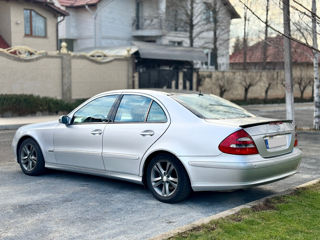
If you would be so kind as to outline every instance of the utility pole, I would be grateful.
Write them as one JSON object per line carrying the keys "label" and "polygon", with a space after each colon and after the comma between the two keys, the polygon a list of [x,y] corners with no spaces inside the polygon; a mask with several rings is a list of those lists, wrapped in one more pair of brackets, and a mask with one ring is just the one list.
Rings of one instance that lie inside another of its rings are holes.
{"label": "utility pole", "polygon": [[268,43],[267,44],[268,36],[268,27],[269,11],[269,6],[270,0],[267,0],[266,5],[266,13],[265,28],[264,41],[262,51],[263,58],[263,62],[262,69],[265,70],[266,68],[267,57],[267,53]]}
{"label": "utility pole", "polygon": [[243,37],[243,69],[246,70],[247,68],[247,9],[245,5],[244,7],[244,20]]}
{"label": "utility pole", "polygon": [[[314,118],[313,125],[314,129],[319,130],[320,128],[320,99],[319,90],[320,86],[319,77],[319,66],[318,68],[319,60],[319,54],[318,52],[314,50],[313,52],[314,56],[313,60],[314,70]],[[317,36],[317,29],[316,8],[316,0],[312,0],[312,27],[313,45],[314,49],[318,49]]]}
{"label": "utility pole", "polygon": [[215,70],[218,70],[218,48],[217,46],[218,38],[217,34],[218,30],[218,17],[217,0],[213,0],[212,5],[213,29],[213,54],[214,55],[210,56],[214,58],[214,61],[213,59]]}
{"label": "utility pole", "polygon": [[293,91],[292,70],[291,48],[291,43],[290,39],[291,35],[290,26],[290,0],[284,0],[282,1],[283,5],[283,13],[284,31],[284,35],[289,37],[284,37],[284,62],[285,80],[286,102],[286,118],[292,120],[294,125],[295,125],[294,113],[294,96]]}

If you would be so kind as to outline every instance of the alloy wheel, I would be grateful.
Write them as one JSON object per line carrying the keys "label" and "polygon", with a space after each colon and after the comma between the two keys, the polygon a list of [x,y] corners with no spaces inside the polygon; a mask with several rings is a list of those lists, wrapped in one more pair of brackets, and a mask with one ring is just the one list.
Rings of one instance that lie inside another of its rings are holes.
{"label": "alloy wheel", "polygon": [[151,181],[153,189],[161,196],[166,197],[170,196],[176,191],[178,184],[178,176],[177,171],[173,164],[171,162],[167,161],[158,161],[153,167],[151,171]]}
{"label": "alloy wheel", "polygon": [[28,144],[24,145],[21,151],[20,159],[22,167],[27,171],[31,171],[36,167],[37,161],[37,152],[35,148],[32,144]]}

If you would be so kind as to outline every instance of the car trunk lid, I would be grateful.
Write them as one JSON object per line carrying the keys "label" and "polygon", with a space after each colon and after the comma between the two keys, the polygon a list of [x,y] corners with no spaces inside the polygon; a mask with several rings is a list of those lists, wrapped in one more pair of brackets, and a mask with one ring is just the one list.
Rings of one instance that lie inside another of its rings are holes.
{"label": "car trunk lid", "polygon": [[252,138],[255,143],[260,155],[266,158],[277,156],[285,154],[292,152],[295,138],[295,134],[294,127],[291,120],[278,120],[266,118],[258,117],[253,117],[249,118],[232,119],[216,120],[207,120],[208,122],[215,123],[219,122],[228,125],[237,126],[245,130]]}

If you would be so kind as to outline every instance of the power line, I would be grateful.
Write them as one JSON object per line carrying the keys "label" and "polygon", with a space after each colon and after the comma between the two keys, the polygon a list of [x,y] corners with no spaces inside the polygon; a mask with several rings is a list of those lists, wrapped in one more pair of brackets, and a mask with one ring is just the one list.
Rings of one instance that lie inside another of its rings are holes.
{"label": "power line", "polygon": [[312,14],[310,15],[314,15],[316,18],[320,19],[320,17],[314,12],[305,7],[304,5],[295,0],[292,1],[310,13]]}
{"label": "power line", "polygon": [[[309,23],[306,22],[300,14],[299,17],[300,21],[305,25],[303,27],[301,24],[301,26],[297,23],[291,20],[290,20],[291,22],[301,35],[305,38],[305,34],[302,33],[302,29],[304,29],[309,32],[307,33],[310,34],[312,30],[312,28]],[[312,17],[305,12],[289,4],[290,7],[294,10],[295,10],[300,13],[304,16],[309,17],[311,22]],[[281,3],[284,4],[286,4],[281,1],[282,0],[278,0],[278,5],[275,1],[277,0],[273,0],[273,1],[283,12],[283,8],[280,7]],[[318,32],[315,33],[318,35],[320,35],[320,33]],[[320,23],[319,19],[318,21],[317,19],[317,23]],[[306,42],[308,42],[307,39]]]}
{"label": "power line", "polygon": [[297,39],[287,35],[282,32],[274,27],[267,23],[260,17],[249,7],[241,0],[237,0],[241,3],[254,15],[257,19],[263,23],[268,27],[279,34],[291,40],[307,47],[317,52],[320,52],[320,50],[311,46],[310,45],[303,42]]}

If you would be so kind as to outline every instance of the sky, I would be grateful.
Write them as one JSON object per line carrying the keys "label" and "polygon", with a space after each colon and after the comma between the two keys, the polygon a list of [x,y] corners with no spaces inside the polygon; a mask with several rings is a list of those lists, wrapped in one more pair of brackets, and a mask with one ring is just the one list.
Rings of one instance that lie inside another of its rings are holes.
{"label": "sky", "polygon": [[[230,0],[231,3],[235,8],[240,15],[242,19],[236,19],[232,20],[231,29],[231,48],[234,41],[238,35],[241,39],[243,36],[243,24],[244,8],[242,4],[239,0]],[[282,32],[283,32],[283,16],[282,12],[281,5],[282,0],[270,0],[270,7],[269,18],[270,24]],[[259,40],[263,39],[264,35],[264,24],[259,21],[256,17],[249,13],[248,12],[249,19],[249,23],[248,27],[249,33],[249,37],[248,35],[250,45]],[[308,12],[303,9],[293,2],[293,0],[290,0],[292,6],[290,9],[291,20],[302,25],[307,28],[311,26],[311,20],[300,13],[293,8],[296,8],[304,12]],[[266,0],[243,0],[241,1],[248,2],[248,4],[259,16],[265,20],[265,16]],[[297,0],[304,5],[311,10],[311,0]],[[317,0],[317,12],[320,16],[320,1]],[[274,35],[276,34],[270,29],[270,35]],[[318,24],[318,32],[320,32],[320,27]],[[292,31],[294,32],[294,27],[292,27]]]}

